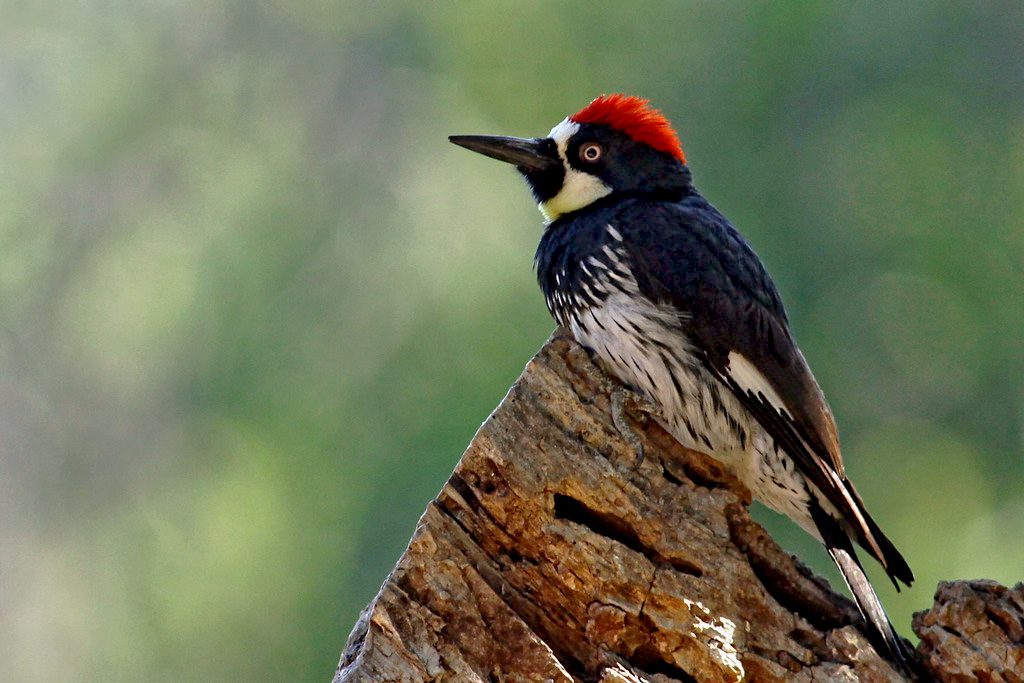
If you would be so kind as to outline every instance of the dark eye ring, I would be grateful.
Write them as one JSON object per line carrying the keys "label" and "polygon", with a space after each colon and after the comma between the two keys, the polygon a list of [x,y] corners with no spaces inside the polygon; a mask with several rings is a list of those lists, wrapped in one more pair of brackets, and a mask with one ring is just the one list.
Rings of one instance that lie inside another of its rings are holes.
{"label": "dark eye ring", "polygon": [[582,160],[589,163],[593,163],[599,160],[602,155],[602,149],[600,145],[593,142],[582,144],[579,151],[579,155]]}

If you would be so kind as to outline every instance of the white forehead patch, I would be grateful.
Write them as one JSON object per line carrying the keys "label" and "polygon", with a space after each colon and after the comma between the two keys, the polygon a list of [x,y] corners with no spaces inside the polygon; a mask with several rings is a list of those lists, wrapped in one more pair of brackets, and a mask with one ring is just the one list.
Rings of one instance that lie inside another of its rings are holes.
{"label": "white forehead patch", "polygon": [[561,189],[557,195],[539,205],[540,210],[548,221],[552,221],[564,214],[582,208],[611,193],[612,189],[597,177],[574,168],[567,162],[567,147],[569,139],[578,132],[580,125],[566,118],[552,129],[548,136],[555,141],[565,172],[565,178]]}
{"label": "white forehead patch", "polygon": [[548,136],[556,142],[560,154],[564,160],[568,141],[580,128],[579,124],[571,121],[568,117],[553,127]]}

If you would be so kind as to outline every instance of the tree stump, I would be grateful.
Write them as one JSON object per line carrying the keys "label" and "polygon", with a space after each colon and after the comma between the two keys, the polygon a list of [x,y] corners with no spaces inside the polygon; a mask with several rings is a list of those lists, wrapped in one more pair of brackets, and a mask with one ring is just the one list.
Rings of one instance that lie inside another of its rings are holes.
{"label": "tree stump", "polygon": [[[609,380],[564,330],[556,330],[491,416],[482,425],[445,486],[420,519],[409,546],[354,627],[333,682],[394,681],[603,681],[898,681],[904,679],[874,651],[858,627],[861,620],[856,607],[776,545],[748,515],[749,493],[710,457],[683,448],[646,415],[627,403],[628,416],[644,447],[645,458],[637,467],[636,454],[611,421]],[[968,590],[973,618],[994,625],[981,646],[949,625],[957,621],[956,586],[940,590],[943,606],[915,618],[926,665],[939,680],[1021,681],[1012,671],[1022,663],[1023,590],[986,585]],[[942,665],[963,652],[974,658],[947,679]]]}

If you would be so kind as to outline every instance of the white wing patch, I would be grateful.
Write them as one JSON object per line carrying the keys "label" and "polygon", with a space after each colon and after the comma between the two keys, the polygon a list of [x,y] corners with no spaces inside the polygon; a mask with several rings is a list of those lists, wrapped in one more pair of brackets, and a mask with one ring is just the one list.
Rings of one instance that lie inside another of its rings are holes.
{"label": "white wing patch", "polygon": [[761,372],[747,359],[740,353],[733,351],[728,354],[728,364],[726,368],[727,373],[742,390],[749,391],[755,396],[761,394],[779,411],[791,419],[791,414],[778,394]]}

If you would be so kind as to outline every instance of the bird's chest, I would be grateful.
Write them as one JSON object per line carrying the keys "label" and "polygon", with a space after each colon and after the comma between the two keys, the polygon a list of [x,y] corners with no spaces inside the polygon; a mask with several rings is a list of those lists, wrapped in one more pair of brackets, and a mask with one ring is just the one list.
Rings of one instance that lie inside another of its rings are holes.
{"label": "bird's chest", "polygon": [[579,343],[591,351],[608,371],[624,383],[642,392],[658,407],[663,426],[684,446],[713,455],[731,469],[736,470],[749,466],[750,437],[757,429],[747,412],[725,386],[708,372],[683,329],[679,312],[653,302],[643,296],[613,293],[599,305],[576,309],[563,324],[570,329]]}
{"label": "bird's chest", "polygon": [[559,321],[571,330],[575,338],[584,346],[596,354],[603,364],[624,382],[646,393],[663,407],[671,406],[677,402],[676,395],[687,392],[692,379],[688,369],[697,364],[679,324],[678,314],[654,303],[642,295],[613,292],[598,304],[574,309],[568,319]]}
{"label": "bird's chest", "polygon": [[673,386],[666,374],[666,359],[684,345],[677,313],[653,302],[641,293],[631,267],[629,252],[621,234],[610,222],[599,229],[581,230],[546,236],[539,249],[537,259],[538,277],[549,311],[559,324],[571,330],[577,341],[597,355],[607,368],[620,379],[657,399],[656,388],[664,381]]}
{"label": "bird's chest", "polygon": [[581,316],[586,311],[608,305],[610,297],[620,294],[635,296],[639,291],[630,267],[628,253],[618,231],[609,224],[602,233],[592,236],[577,230],[574,234],[551,237],[547,235],[539,248],[537,258],[538,278],[550,313],[562,325],[571,329],[574,322],[579,325]]}
{"label": "bird's chest", "polygon": [[660,409],[669,431],[686,446],[705,451],[720,451],[724,454],[744,447],[745,436],[732,413],[742,414],[742,410],[728,393],[703,367],[684,328],[685,314],[670,305],[652,300],[641,291],[631,268],[627,250],[620,241],[612,239],[596,247],[583,252],[566,249],[545,261],[538,260],[540,278],[548,308],[557,322],[571,331],[578,342],[592,352],[606,369],[624,383],[644,392]]}

